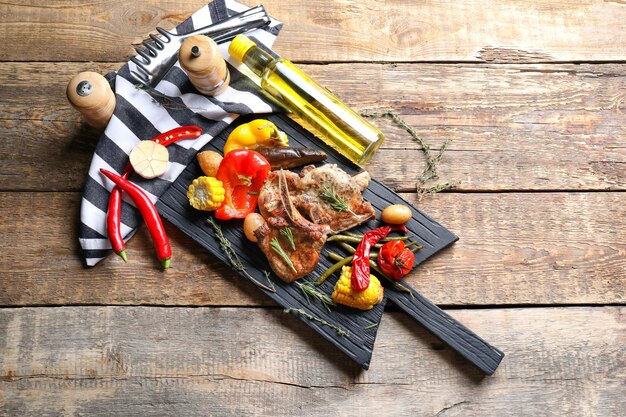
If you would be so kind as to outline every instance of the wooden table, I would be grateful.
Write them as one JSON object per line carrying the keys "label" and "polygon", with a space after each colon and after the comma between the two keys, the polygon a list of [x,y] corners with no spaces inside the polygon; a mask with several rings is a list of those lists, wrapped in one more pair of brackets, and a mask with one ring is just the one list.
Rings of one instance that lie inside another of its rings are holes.
{"label": "wooden table", "polygon": [[392,109],[401,114],[436,151],[446,139],[450,145],[440,166],[441,181],[460,181],[457,189],[418,200],[414,184],[424,165],[423,153],[404,131],[387,119],[376,120],[388,139],[367,169],[461,237],[460,241],[413,272],[407,280],[437,304],[507,354],[496,374],[487,378],[391,305],[382,321],[370,370],[364,372],[295,318],[284,313],[168,223],[175,254],[174,269],[159,273],[148,235],[143,227],[129,244],[130,263],[111,257],[90,269],[83,265],[76,236],[81,189],[100,131],[86,126],[66,102],[64,89],[71,76],[84,69],[105,73],[120,67],[135,45],[157,26],[172,27],[202,5],[204,1],[25,1],[0,4],[0,188],[0,231],[4,248],[0,263],[0,415],[243,415],[572,416],[619,416],[626,411],[626,5],[621,1],[432,1],[266,0],[265,7],[286,23],[274,49],[294,61],[359,111]]}

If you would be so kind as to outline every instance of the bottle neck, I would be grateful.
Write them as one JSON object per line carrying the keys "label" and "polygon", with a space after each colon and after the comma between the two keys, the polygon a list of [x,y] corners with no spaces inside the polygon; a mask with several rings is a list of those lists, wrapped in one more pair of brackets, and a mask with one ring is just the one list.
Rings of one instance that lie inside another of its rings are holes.
{"label": "bottle neck", "polygon": [[261,77],[265,69],[276,59],[268,53],[255,46],[251,48],[245,54],[243,58],[243,63],[249,67],[257,76]]}

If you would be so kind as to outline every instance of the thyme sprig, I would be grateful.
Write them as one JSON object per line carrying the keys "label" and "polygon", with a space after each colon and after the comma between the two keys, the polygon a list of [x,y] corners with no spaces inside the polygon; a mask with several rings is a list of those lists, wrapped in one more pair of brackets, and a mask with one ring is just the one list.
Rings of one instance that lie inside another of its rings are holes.
{"label": "thyme sprig", "polygon": [[293,235],[291,228],[287,227],[283,228],[285,229],[280,229],[280,233],[281,235],[286,237],[288,240],[293,251],[297,250],[296,249],[296,248]]}
{"label": "thyme sprig", "polygon": [[290,308],[282,310],[286,313],[290,313],[294,312],[302,315],[310,320],[316,321],[320,323],[328,326],[332,328],[341,336],[346,337],[350,334],[345,330],[323,319],[316,317],[302,309]]}
{"label": "thyme sprig", "polygon": [[271,292],[276,292],[275,286],[269,278],[269,273],[266,277],[270,286],[261,283],[248,273],[240,258],[232,247],[229,240],[224,235],[221,227],[212,217],[208,217],[207,220],[208,224],[212,227],[215,234],[215,238],[219,243],[221,249],[228,259],[233,269],[242,272],[245,276],[259,287]]}
{"label": "thyme sprig", "polygon": [[317,289],[315,285],[311,282],[306,281],[304,282],[295,281],[294,283],[301,291],[309,303],[311,298],[315,299],[321,302],[326,309],[330,312],[331,311],[330,306],[336,306],[336,304],[331,297]]}
{"label": "thyme sprig", "polygon": [[273,282],[270,278],[270,272],[266,270],[262,270],[262,272],[273,290],[274,293],[275,291],[275,287]]}
{"label": "thyme sprig", "polygon": [[426,166],[422,173],[418,178],[416,184],[416,190],[420,199],[424,196],[446,190],[454,188],[461,182],[448,182],[437,184],[431,187],[423,187],[429,181],[439,179],[438,168],[439,164],[443,158],[446,149],[449,143],[449,139],[444,141],[437,155],[432,154],[430,146],[422,137],[418,135],[414,128],[407,123],[399,114],[390,109],[380,112],[363,112],[361,116],[368,117],[389,117],[398,125],[408,132],[412,139],[419,144],[426,159]]}
{"label": "thyme sprig", "polygon": [[343,197],[337,195],[335,189],[325,184],[322,186],[322,190],[318,196],[323,200],[329,203],[334,210],[339,211],[347,211],[349,208],[345,201]]}
{"label": "thyme sprig", "polygon": [[297,273],[297,271],[290,258],[289,257],[280,245],[280,244],[277,237],[274,237],[271,241],[270,247],[276,252],[293,271]]}

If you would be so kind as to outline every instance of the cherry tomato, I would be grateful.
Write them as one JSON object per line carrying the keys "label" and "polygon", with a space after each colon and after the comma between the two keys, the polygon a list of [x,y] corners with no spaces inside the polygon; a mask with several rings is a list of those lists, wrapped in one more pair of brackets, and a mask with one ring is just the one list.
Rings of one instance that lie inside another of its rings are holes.
{"label": "cherry tomato", "polygon": [[404,242],[400,240],[394,240],[386,243],[381,247],[377,261],[382,271],[389,277],[398,281],[412,269],[414,262],[414,254],[410,249],[406,248]]}

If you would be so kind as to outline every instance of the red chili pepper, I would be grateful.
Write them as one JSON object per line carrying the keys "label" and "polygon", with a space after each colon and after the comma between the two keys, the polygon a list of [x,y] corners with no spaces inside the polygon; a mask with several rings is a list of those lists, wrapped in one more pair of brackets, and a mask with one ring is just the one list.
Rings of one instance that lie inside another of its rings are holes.
{"label": "red chili pepper", "polygon": [[258,197],[258,193],[271,169],[269,162],[259,153],[251,150],[243,149],[236,149],[226,154],[220,165],[216,174],[216,178],[221,181],[225,190],[225,200],[221,207],[216,210],[215,217],[221,220],[228,220],[234,218],[244,218],[256,208]]}
{"label": "red chili pepper", "polygon": [[[122,191],[119,186],[116,185],[112,190],[110,195],[106,220],[107,224],[107,233],[114,252],[121,257],[124,262],[127,262],[127,257],[125,247],[125,243],[121,234],[121,221],[120,221],[122,201]],[[122,178],[127,179],[132,171],[132,166],[128,163],[121,176]]]}
{"label": "red chili pepper", "polygon": [[100,171],[129,195],[139,210],[146,224],[152,238],[157,254],[158,259],[162,262],[164,270],[170,266],[171,252],[170,244],[160,217],[154,205],[145,193],[139,187],[127,180],[101,167]]}
{"label": "red chili pepper", "polygon": [[200,136],[202,132],[201,128],[197,126],[180,126],[182,127],[175,128],[152,138],[152,141],[159,143],[164,146],[167,146],[179,140],[191,138],[196,138]]}
{"label": "red chili pepper", "polygon": [[[107,214],[107,233],[114,252],[121,257],[124,262],[127,262],[127,256],[125,248],[125,243],[121,234],[121,209],[122,201],[120,188],[116,185],[113,189],[110,196]],[[182,126],[162,133],[152,138],[151,140],[161,144],[167,146],[179,140],[199,137],[203,130],[197,126]],[[132,171],[132,166],[128,163],[122,174],[122,178],[127,179]]]}
{"label": "red chili pepper", "polygon": [[413,266],[414,260],[414,253],[406,247],[403,241],[398,240],[394,240],[384,244],[381,248],[378,255],[377,262],[383,272],[389,277],[397,281],[401,280],[402,277],[410,272]]}
{"label": "red chili pepper", "polygon": [[354,290],[358,291],[362,291],[368,288],[370,281],[370,273],[369,256],[371,247],[384,238],[392,231],[400,230],[405,233],[409,233],[405,225],[395,225],[393,226],[385,226],[374,229],[364,233],[363,239],[359,244],[353,256],[352,265],[352,270],[351,285]]}

